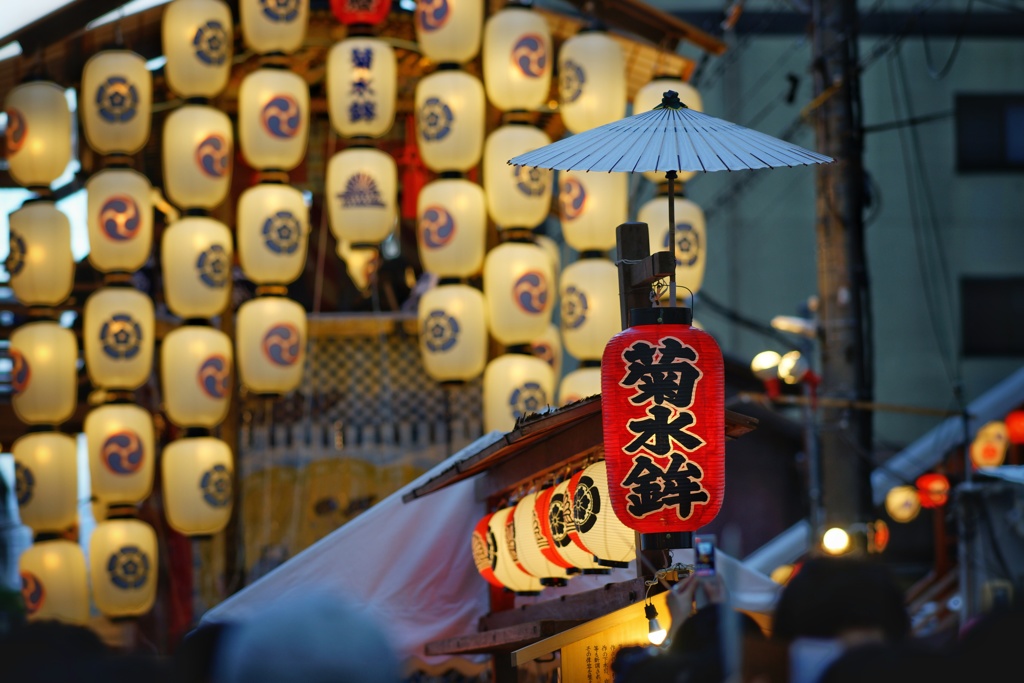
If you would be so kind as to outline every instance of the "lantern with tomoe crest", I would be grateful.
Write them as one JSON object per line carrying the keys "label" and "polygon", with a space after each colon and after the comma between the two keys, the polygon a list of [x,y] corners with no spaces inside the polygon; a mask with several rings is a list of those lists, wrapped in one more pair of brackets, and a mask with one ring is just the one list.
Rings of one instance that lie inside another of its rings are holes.
{"label": "lantern with tomoe crest", "polygon": [[19,563],[22,594],[26,609],[26,616],[30,621],[53,620],[74,624],[86,624],[89,617],[89,596],[88,577],[84,553],[78,544],[64,539],[53,538],[46,540],[38,540],[20,556]]}
{"label": "lantern with tomoe crest", "polygon": [[237,313],[236,362],[240,380],[250,390],[259,394],[279,395],[295,389],[301,381],[304,366],[307,335],[306,313],[301,304],[282,296],[259,296],[240,305]]}
{"label": "lantern with tomoe crest", "polygon": [[146,176],[129,168],[108,167],[86,180],[87,210],[90,250],[88,257],[91,264],[102,272],[132,272],[141,268],[149,257],[153,238],[153,208],[151,196],[152,185]]}
{"label": "lantern with tomoe crest", "polygon": [[107,502],[133,504],[140,502],[150,494],[154,477],[156,455],[153,419],[149,412],[137,405],[130,403],[108,403],[91,410],[85,419],[84,426],[88,448],[92,491],[96,497]]}
{"label": "lantern with tomoe crest", "polygon": [[7,115],[7,126],[5,134],[6,156],[12,178],[22,186],[46,188],[64,172],[71,158],[72,150],[71,138],[72,132],[71,111],[63,88],[55,83],[47,81],[30,81],[16,86],[7,93],[4,102],[4,108]]}
{"label": "lantern with tomoe crest", "polygon": [[226,198],[231,182],[234,139],[231,120],[226,114],[210,106],[195,104],[187,104],[170,113],[165,120],[163,132],[163,149],[164,189],[167,196],[179,209],[213,209]]}

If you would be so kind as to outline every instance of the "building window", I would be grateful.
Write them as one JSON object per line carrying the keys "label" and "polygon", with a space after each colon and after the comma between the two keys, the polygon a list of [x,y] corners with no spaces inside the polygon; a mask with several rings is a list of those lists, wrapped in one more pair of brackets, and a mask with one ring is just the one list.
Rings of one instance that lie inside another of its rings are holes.
{"label": "building window", "polygon": [[963,277],[960,282],[963,355],[968,356],[991,357],[1024,357],[1024,306],[1024,277]]}
{"label": "building window", "polygon": [[964,173],[999,172],[1024,172],[1024,94],[956,95],[955,103],[957,170]]}

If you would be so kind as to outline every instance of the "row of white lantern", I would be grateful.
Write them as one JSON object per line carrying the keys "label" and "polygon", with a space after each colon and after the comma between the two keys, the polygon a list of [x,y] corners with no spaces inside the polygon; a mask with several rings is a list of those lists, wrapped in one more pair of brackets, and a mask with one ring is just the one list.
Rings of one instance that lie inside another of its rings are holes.
{"label": "row of white lantern", "polygon": [[619,521],[610,506],[605,463],[599,460],[555,485],[528,494],[512,505],[488,514],[475,526],[472,538],[472,551],[475,564],[482,576],[493,584],[521,594],[537,593],[546,586],[560,585],[579,573],[607,572],[609,567],[626,567],[636,556],[635,533]]}

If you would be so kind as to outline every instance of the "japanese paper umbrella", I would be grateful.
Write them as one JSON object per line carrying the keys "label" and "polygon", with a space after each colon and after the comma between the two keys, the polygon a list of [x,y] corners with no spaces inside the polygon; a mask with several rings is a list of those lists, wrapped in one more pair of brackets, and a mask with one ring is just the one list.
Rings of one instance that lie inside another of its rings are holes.
{"label": "japanese paper umbrella", "polygon": [[[833,162],[834,159],[739,125],[712,117],[687,107],[680,100],[676,91],[664,92],[662,103],[653,109],[579,133],[514,157],[507,162],[511,165],[565,171],[638,172],[665,172],[669,191],[669,238],[671,257],[675,261],[674,181],[679,171],[729,171],[789,167]],[[670,306],[676,305],[674,268],[670,276]]]}

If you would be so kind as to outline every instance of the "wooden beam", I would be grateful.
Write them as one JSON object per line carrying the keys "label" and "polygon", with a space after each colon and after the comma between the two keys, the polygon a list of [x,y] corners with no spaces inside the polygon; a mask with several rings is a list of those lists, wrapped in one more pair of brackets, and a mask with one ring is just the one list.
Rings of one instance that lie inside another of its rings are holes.
{"label": "wooden beam", "polygon": [[[494,630],[520,624],[552,620],[567,620],[588,621],[633,604],[644,599],[646,587],[641,578],[615,583],[610,583],[600,588],[571,595],[564,595],[559,598],[522,606],[518,608],[491,613],[480,619],[480,631]],[[659,584],[652,588],[652,595],[664,590]]]}
{"label": "wooden beam", "polygon": [[508,652],[550,637],[581,624],[578,620],[549,620],[515,625],[495,630],[463,635],[427,643],[424,650],[427,655],[447,655],[481,653],[499,653]]}

